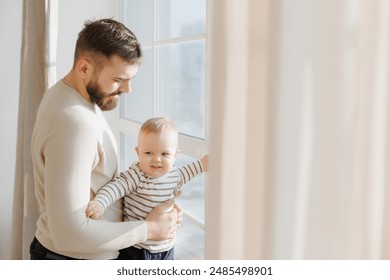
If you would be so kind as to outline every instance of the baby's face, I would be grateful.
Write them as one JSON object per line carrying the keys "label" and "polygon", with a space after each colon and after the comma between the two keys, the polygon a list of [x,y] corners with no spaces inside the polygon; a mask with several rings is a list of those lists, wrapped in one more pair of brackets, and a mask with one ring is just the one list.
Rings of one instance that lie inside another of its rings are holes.
{"label": "baby's face", "polygon": [[176,157],[178,149],[178,137],[177,132],[171,129],[167,129],[167,130],[161,133],[144,133],[139,136],[139,144],[136,150],[137,152],[141,170],[149,176],[154,178],[163,176],[164,175],[172,170]]}

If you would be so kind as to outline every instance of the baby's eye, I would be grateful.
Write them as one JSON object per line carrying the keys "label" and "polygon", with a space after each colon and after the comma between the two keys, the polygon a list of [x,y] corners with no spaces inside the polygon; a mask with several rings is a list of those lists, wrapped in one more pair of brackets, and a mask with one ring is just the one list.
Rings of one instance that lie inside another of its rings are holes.
{"label": "baby's eye", "polygon": [[166,157],[170,156],[170,154],[168,153],[162,153],[163,156]]}
{"label": "baby's eye", "polygon": [[151,155],[151,152],[145,152],[146,155]]}

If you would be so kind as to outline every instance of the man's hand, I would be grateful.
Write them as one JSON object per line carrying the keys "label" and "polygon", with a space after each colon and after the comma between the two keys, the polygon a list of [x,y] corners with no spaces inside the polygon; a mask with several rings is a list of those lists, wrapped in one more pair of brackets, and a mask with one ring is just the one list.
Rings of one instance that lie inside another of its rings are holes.
{"label": "man's hand", "polygon": [[[172,239],[176,230],[181,223],[183,214],[182,210],[175,204],[173,198],[172,200],[167,201],[156,207],[146,216],[145,220],[147,225],[148,233],[148,239],[156,241]],[[167,212],[168,209],[173,209],[169,212]]]}
{"label": "man's hand", "polygon": [[[176,204],[174,204],[174,209],[176,209],[177,213],[177,227],[180,227],[183,221],[183,210]],[[181,191],[179,194],[180,197],[181,193]]]}

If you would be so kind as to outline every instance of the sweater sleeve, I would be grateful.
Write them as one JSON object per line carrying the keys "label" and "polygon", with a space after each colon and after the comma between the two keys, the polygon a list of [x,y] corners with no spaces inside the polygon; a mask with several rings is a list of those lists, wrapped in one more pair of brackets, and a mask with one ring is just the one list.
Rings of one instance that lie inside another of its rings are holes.
{"label": "sweater sleeve", "polygon": [[144,241],[148,235],[145,222],[113,222],[102,220],[93,220],[85,217],[85,210],[90,199],[91,173],[94,165],[97,160],[97,145],[96,128],[93,123],[77,120],[72,122],[57,120],[56,127],[52,127],[43,147],[42,154],[44,161],[44,193],[45,209],[50,237],[56,249],[63,252],[69,251],[74,252],[80,252],[80,257],[85,253],[103,252],[110,250],[117,250]]}
{"label": "sweater sleeve", "polygon": [[103,207],[105,211],[111,204],[129,194],[134,192],[139,184],[141,178],[139,173],[131,165],[127,170],[120,173],[120,175],[115,178],[99,190],[99,191],[93,200],[99,202]]}
{"label": "sweater sleeve", "polygon": [[203,172],[203,168],[201,163],[199,159],[198,161],[192,162],[177,169],[179,176],[180,179],[179,180],[178,186],[181,187],[182,185],[187,183]]}

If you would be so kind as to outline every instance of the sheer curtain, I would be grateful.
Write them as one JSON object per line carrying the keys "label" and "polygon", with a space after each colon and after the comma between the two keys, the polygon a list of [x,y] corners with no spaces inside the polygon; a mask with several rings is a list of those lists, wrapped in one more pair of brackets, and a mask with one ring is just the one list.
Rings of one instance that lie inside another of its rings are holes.
{"label": "sheer curtain", "polygon": [[211,94],[210,167],[206,191],[206,259],[230,259],[263,258],[265,249],[264,244],[266,232],[265,223],[267,176],[267,156],[269,121],[268,116],[269,90],[271,83],[271,68],[269,64],[272,40],[270,31],[271,13],[271,1],[230,0],[232,1],[216,0],[208,2],[208,58],[210,65],[208,88]]}
{"label": "sheer curtain", "polygon": [[389,150],[389,99],[390,3],[385,0],[308,0],[290,1],[210,0],[209,89],[212,93],[211,108],[211,170],[208,177],[206,208],[206,259],[390,259],[389,182],[390,177]]}
{"label": "sheer curtain", "polygon": [[23,5],[23,14],[20,87],[19,115],[18,120],[18,133],[17,152],[14,193],[12,234],[11,259],[29,259],[29,246],[35,233],[38,211],[34,191],[34,186],[30,148],[32,131],[34,126],[36,113],[42,97],[46,89],[55,80],[55,62],[56,38],[57,0],[44,0],[34,1],[24,0]]}

